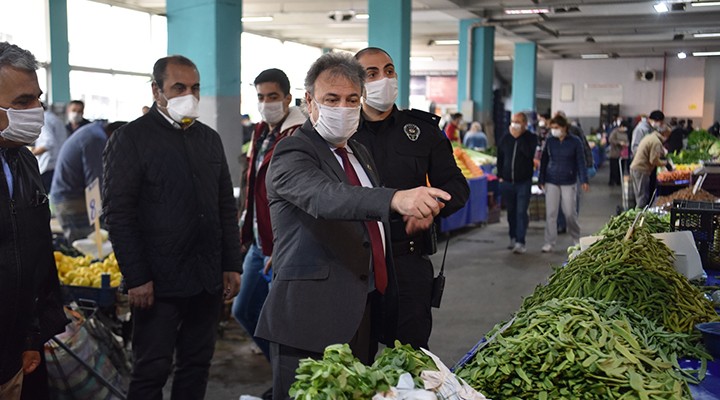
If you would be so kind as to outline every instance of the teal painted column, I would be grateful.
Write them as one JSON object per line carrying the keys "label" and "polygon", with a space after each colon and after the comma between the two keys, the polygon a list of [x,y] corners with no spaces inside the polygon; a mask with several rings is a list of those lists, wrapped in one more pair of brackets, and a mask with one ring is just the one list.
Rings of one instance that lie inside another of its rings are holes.
{"label": "teal painted column", "polygon": [[465,121],[471,121],[469,114],[472,107],[472,120],[483,121],[487,127],[491,122],[493,99],[494,59],[494,27],[473,26],[481,23],[479,19],[460,20],[459,36],[458,95],[458,108],[464,115]]}
{"label": "teal painted column", "polygon": [[512,113],[535,110],[536,90],[537,45],[532,42],[530,43],[515,43],[514,55],[512,83]]}
{"label": "teal painted column", "polygon": [[368,0],[369,19],[368,24],[368,46],[381,48],[391,55],[398,75],[398,98],[396,102],[401,109],[409,108],[410,78],[411,16],[412,11],[411,0]]}
{"label": "teal painted column", "polygon": [[168,54],[179,54],[190,58],[198,67],[201,85],[200,120],[218,131],[222,139],[232,178],[235,185],[239,186],[241,170],[238,158],[242,151],[242,129],[240,119],[240,63],[242,23],[242,0],[167,0],[168,46]]}
{"label": "teal painted column", "polygon": [[68,25],[67,16],[67,0],[48,0],[49,14],[50,42],[50,66],[49,71],[50,81],[50,87],[48,99],[50,104],[62,103],[66,103],[71,100],[70,96],[69,77],[70,70],[69,61]]}

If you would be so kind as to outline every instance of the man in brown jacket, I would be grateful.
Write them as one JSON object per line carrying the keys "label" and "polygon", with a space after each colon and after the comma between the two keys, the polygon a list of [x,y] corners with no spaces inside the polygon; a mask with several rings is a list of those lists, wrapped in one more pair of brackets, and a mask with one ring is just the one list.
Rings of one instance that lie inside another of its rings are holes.
{"label": "man in brown jacket", "polygon": [[645,207],[648,203],[650,199],[649,187],[651,174],[656,167],[660,166],[664,166],[668,163],[665,158],[666,152],[663,146],[670,134],[670,130],[662,127],[660,130],[656,130],[642,139],[634,155],[630,168],[631,178],[632,176],[636,205],[638,207]]}

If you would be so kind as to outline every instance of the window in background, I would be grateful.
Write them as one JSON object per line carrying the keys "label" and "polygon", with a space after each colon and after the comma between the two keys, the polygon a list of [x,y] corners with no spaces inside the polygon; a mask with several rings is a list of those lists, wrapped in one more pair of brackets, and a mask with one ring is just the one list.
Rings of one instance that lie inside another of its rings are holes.
{"label": "window in background", "polygon": [[152,96],[149,77],[118,74],[99,73],[80,71],[70,71],[70,90],[72,99],[77,99],[85,101],[85,117],[89,119],[126,120],[132,120],[142,115],[141,108],[152,104]]}
{"label": "window in background", "polygon": [[22,7],[18,4],[10,6],[3,6],[0,16],[0,41],[6,41],[28,50],[32,52],[39,62],[48,62],[49,58],[49,31],[47,21],[47,0],[22,0]]}

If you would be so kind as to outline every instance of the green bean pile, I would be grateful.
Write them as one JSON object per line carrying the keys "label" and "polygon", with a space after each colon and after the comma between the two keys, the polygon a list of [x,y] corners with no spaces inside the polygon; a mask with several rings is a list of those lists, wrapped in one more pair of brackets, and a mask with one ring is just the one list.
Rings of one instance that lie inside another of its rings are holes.
{"label": "green bean pile", "polygon": [[437,371],[437,367],[430,357],[408,345],[402,345],[396,340],[394,348],[385,348],[381,354],[371,366],[366,366],[354,357],[348,345],[344,344],[331,345],[326,348],[322,360],[305,359],[301,360],[297,372],[296,379],[289,392],[290,396],[297,399],[310,400],[371,399],[376,393],[387,391],[392,386],[397,385],[399,376],[407,371],[412,375],[417,387],[423,387],[422,381],[419,377],[421,372],[427,370]]}
{"label": "green bean pile", "polygon": [[[674,353],[675,338],[686,334],[671,334],[657,327],[654,323],[614,302],[610,303],[590,299],[572,298],[553,299],[543,304],[519,311],[512,325],[476,354],[472,360],[455,373],[490,398],[507,400],[526,399],[690,399],[689,390],[681,372],[672,367],[677,364]],[[705,359],[711,357],[696,347],[680,349]],[[489,333],[488,337],[502,327],[501,322]]]}
{"label": "green bean pile", "polygon": [[[604,227],[595,235],[604,236],[620,234],[625,234],[633,223],[637,215],[643,211],[636,209],[630,209],[616,216],[612,217]],[[657,233],[670,232],[670,215],[668,214],[662,216],[649,212],[645,212],[643,226],[649,233]]]}
{"label": "green bean pile", "polygon": [[595,243],[575,258],[569,261],[565,267],[557,268],[546,286],[539,286],[533,294],[524,300],[523,307],[527,308],[539,305],[552,298],[581,297],[607,301],[621,301],[628,307],[673,332],[692,332],[695,324],[719,319],[711,304],[695,286],[691,285],[687,279],[673,268],[673,253],[664,243],[653,237],[644,227],[635,231],[631,239],[625,241],[623,235],[608,236]]}

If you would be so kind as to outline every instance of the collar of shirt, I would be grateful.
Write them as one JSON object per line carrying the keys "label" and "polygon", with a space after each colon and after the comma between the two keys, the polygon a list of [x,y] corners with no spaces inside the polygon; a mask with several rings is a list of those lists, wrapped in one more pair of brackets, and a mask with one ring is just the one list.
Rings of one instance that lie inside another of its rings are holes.
{"label": "collar of shirt", "polygon": [[183,130],[188,128],[194,124],[195,120],[194,119],[191,123],[184,127],[180,124],[175,121],[159,109],[160,106],[157,106],[157,110],[159,114],[163,116],[173,127],[174,128],[179,130]]}
{"label": "collar of shirt", "polygon": [[0,161],[2,164],[3,171],[5,176],[9,192],[11,199],[13,196],[13,179],[9,165],[6,160],[5,157],[4,151],[0,151]]}

